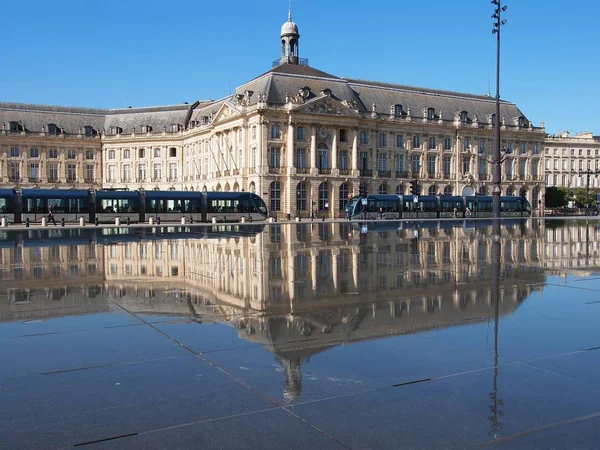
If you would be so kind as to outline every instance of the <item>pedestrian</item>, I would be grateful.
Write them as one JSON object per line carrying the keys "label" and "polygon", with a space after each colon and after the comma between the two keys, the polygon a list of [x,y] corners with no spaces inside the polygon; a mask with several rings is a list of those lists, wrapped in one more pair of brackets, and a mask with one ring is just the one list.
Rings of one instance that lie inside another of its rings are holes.
{"label": "pedestrian", "polygon": [[465,212],[465,216],[467,217],[471,217],[471,211],[469,207],[467,207]]}
{"label": "pedestrian", "polygon": [[457,208],[454,208],[453,211],[453,216],[451,217],[456,218],[457,218]]}
{"label": "pedestrian", "polygon": [[47,217],[49,222],[51,220],[55,226],[57,225],[53,214],[53,207],[51,204],[48,209],[48,215]]}

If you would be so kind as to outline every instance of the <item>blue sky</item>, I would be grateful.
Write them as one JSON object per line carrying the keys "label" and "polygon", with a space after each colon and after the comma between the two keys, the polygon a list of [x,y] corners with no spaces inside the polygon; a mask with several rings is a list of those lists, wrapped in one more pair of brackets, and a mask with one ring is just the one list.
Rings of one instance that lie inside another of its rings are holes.
{"label": "blue sky", "polygon": [[[148,0],[59,0],[55,2],[25,0],[4,13],[2,23],[4,49],[0,74],[1,101],[110,108],[172,104],[224,97],[237,86],[268,70],[280,54],[279,31],[287,16],[287,0],[156,1]],[[300,30],[300,56],[308,58],[311,66],[335,75],[480,94],[495,93],[495,38],[491,33],[493,8],[488,0],[439,1],[420,2],[405,0],[292,0],[292,14]],[[537,126],[544,120],[548,133],[592,131],[599,135],[600,86],[598,81],[600,41],[593,31],[600,16],[600,3],[596,0],[577,0],[570,2],[551,0],[508,0],[507,25],[503,27],[501,97],[516,103]]]}

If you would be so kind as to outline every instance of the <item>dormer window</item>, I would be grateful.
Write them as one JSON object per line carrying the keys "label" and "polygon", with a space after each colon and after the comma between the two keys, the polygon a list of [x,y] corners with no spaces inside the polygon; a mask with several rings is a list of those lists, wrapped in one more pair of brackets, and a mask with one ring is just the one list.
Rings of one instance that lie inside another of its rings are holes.
{"label": "dormer window", "polygon": [[23,131],[23,129],[22,125],[15,121],[11,121],[10,123],[9,121],[9,131],[12,132],[18,132]]}
{"label": "dormer window", "polygon": [[435,109],[431,107],[427,109],[427,119],[430,120],[434,120],[435,118]]}
{"label": "dormer window", "polygon": [[152,131],[152,127],[149,125],[143,125],[139,128],[141,128],[141,133],[150,133]]}
{"label": "dormer window", "polygon": [[170,131],[172,132],[176,132],[180,131],[180,124],[179,124],[174,123],[170,125]]}
{"label": "dormer window", "polygon": [[468,121],[468,112],[466,111],[461,111],[460,116],[460,121],[463,123],[467,123]]}
{"label": "dormer window", "polygon": [[397,116],[402,116],[403,114],[403,107],[401,104],[398,104],[394,105],[394,115]]}
{"label": "dormer window", "polygon": [[496,124],[496,114],[492,114],[491,117],[491,124],[494,128]]}
{"label": "dormer window", "polygon": [[111,126],[110,129],[110,134],[113,135],[117,135],[122,133],[122,128],[117,126]]}
{"label": "dormer window", "polygon": [[518,118],[518,127],[521,128],[525,127],[526,123],[526,119],[522,116]]}
{"label": "dormer window", "polygon": [[56,124],[50,123],[52,124],[48,124],[48,134],[51,135],[58,135],[60,130],[57,126]]}
{"label": "dormer window", "polygon": [[88,137],[97,135],[97,131],[91,126],[90,127],[89,125],[84,127],[84,132],[85,136],[89,136]]}
{"label": "dormer window", "polygon": [[330,97],[332,94],[332,93],[331,89],[327,88],[321,91],[322,95]]}

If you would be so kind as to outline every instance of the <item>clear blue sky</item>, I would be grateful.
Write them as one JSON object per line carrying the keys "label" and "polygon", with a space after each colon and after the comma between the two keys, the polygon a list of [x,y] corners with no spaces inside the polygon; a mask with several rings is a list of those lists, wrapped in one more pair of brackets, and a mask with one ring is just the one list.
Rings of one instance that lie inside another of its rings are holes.
{"label": "clear blue sky", "polygon": [[[3,50],[0,78],[1,101],[110,108],[172,104],[226,96],[233,88],[269,69],[280,53],[279,30],[287,15],[287,0],[156,1],[150,0],[59,0],[55,2],[26,0],[5,10],[2,18]],[[335,75],[466,92],[487,94],[489,82],[495,95],[495,38],[491,33],[493,8],[488,0],[439,1],[379,0],[292,0],[292,14],[301,31],[300,56],[309,59],[311,66]],[[599,69],[600,40],[596,33],[600,4],[597,0],[508,0],[507,23],[503,30],[501,97],[517,103],[536,126],[544,120],[548,133],[590,131],[600,134],[599,117],[600,102]]]}

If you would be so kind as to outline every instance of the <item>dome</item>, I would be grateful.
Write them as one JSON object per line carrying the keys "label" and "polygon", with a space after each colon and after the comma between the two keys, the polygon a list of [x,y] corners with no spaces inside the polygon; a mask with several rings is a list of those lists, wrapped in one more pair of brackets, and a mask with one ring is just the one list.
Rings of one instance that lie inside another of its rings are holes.
{"label": "dome", "polygon": [[290,35],[290,34],[294,34],[298,35],[299,33],[297,24],[291,20],[291,18],[283,24],[281,30],[281,36]]}

